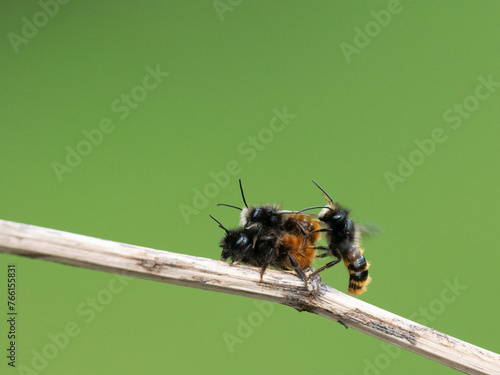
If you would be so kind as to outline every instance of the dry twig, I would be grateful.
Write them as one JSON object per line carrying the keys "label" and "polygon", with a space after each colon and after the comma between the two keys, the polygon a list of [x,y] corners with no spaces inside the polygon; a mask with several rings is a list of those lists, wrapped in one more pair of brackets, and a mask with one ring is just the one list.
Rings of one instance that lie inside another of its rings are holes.
{"label": "dry twig", "polygon": [[311,281],[313,292],[306,290],[302,281],[291,272],[268,270],[264,277],[264,282],[260,282],[260,269],[243,266],[232,266],[224,262],[120,243],[29,225],[0,220],[0,252],[31,258],[41,259],[73,266],[114,273],[151,280],[250,297],[288,305],[298,310],[314,313],[440,363],[469,374],[500,374],[500,356],[496,354],[403,318],[340,292],[322,283],[318,276]]}

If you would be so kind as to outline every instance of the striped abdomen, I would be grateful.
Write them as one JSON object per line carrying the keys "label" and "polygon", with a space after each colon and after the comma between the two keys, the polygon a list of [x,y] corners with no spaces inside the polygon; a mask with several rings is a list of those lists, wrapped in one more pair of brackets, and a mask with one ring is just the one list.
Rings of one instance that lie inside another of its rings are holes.
{"label": "striped abdomen", "polygon": [[353,244],[352,244],[346,253],[345,251],[342,255],[345,265],[350,275],[349,279],[349,283],[348,292],[352,294],[361,294],[365,292],[368,284],[370,283],[371,279],[368,273],[369,263],[367,263],[365,258],[362,254],[364,249],[359,248]]}

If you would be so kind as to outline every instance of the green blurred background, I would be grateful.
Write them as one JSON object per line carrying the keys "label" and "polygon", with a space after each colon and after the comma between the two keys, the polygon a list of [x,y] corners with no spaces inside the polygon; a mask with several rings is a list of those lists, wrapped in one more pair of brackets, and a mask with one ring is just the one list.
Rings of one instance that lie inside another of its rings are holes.
{"label": "green blurred background", "polygon": [[[383,233],[363,243],[373,279],[363,300],[489,350],[499,352],[498,251],[500,96],[499,4],[495,2],[363,2],[237,1],[99,2],[7,1],[0,4],[1,54],[0,218],[148,247],[219,259],[221,231],[208,215],[212,214],[228,226],[237,226],[238,212],[215,205],[220,202],[241,205],[237,179],[242,178],[249,203],[277,202],[292,210],[325,202],[310,179],[315,179],[336,199],[352,210],[354,219],[379,225]],[[317,316],[275,304],[263,315],[251,299],[129,278],[117,282],[114,275],[1,254],[0,261],[1,315],[5,313],[7,264],[17,264],[18,294],[18,368],[10,369],[3,354],[0,373],[22,373],[30,369],[49,374],[232,374],[236,373],[451,374],[453,370]],[[348,273],[340,265],[321,275],[326,283],[346,293]],[[55,353],[50,351],[52,340],[73,321],[79,333]],[[256,319],[255,327],[242,339],[240,323]],[[5,315],[0,326],[2,350],[5,355],[7,324]],[[240,338],[230,346],[225,340],[230,336]],[[94,129],[107,122],[106,133]],[[228,162],[232,174],[224,181]],[[94,146],[84,134],[93,134]]]}

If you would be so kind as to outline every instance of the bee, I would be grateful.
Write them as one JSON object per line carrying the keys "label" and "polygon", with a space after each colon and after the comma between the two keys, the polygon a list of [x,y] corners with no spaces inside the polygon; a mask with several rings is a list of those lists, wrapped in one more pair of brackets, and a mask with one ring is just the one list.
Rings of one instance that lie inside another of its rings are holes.
{"label": "bee", "polygon": [[331,267],[343,260],[346,267],[349,273],[349,281],[348,292],[352,294],[361,294],[365,292],[367,286],[370,282],[371,278],[368,273],[369,264],[363,255],[363,250],[360,246],[360,230],[357,224],[349,218],[349,211],[336,202],[313,180],[314,184],[323,192],[328,206],[311,207],[301,211],[316,208],[323,208],[317,216],[323,227],[320,231],[324,232],[328,245],[327,247],[318,246],[315,250],[323,250],[326,252],[316,256],[320,258],[331,256],[338,258],[315,270],[311,276]]}
{"label": "bee", "polygon": [[218,204],[241,210],[240,221],[241,228],[233,230],[227,230],[222,224],[212,217],[226,233],[220,244],[223,249],[221,257],[223,261],[231,258],[233,263],[241,262],[249,265],[261,267],[261,282],[268,265],[280,269],[293,269],[306,284],[307,280],[303,270],[310,267],[316,256],[315,244],[321,237],[319,220],[314,220],[308,215],[297,213],[293,211],[283,211],[279,205],[270,204],[261,206],[249,207],[246,201],[240,179],[240,188],[245,208],[224,204]]}

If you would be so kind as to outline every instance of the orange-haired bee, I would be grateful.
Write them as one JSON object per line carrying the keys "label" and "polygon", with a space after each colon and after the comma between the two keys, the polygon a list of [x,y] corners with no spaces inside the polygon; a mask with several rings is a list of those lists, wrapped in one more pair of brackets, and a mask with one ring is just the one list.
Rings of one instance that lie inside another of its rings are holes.
{"label": "orange-haired bee", "polygon": [[281,245],[281,252],[287,252],[289,255],[290,265],[286,262],[279,268],[288,269],[293,268],[305,282],[306,280],[305,276],[302,270],[311,266],[316,256],[316,248],[315,243],[319,240],[321,236],[320,232],[321,228],[318,220],[312,219],[309,215],[299,214],[291,214],[286,220],[284,224],[284,232],[282,232]]}
{"label": "orange-haired bee", "polygon": [[333,266],[342,259],[350,275],[349,282],[348,292],[352,294],[362,294],[371,280],[368,274],[369,265],[363,255],[363,250],[360,246],[360,231],[356,223],[349,218],[349,211],[333,201],[329,195],[313,180],[316,185],[324,194],[327,201],[327,206],[313,207],[307,209],[322,208],[318,216],[319,221],[322,223],[324,228],[320,230],[324,232],[329,247],[316,247],[317,250],[325,250],[326,252],[316,257],[320,258],[328,256],[333,256],[337,258],[316,270],[313,275]]}

